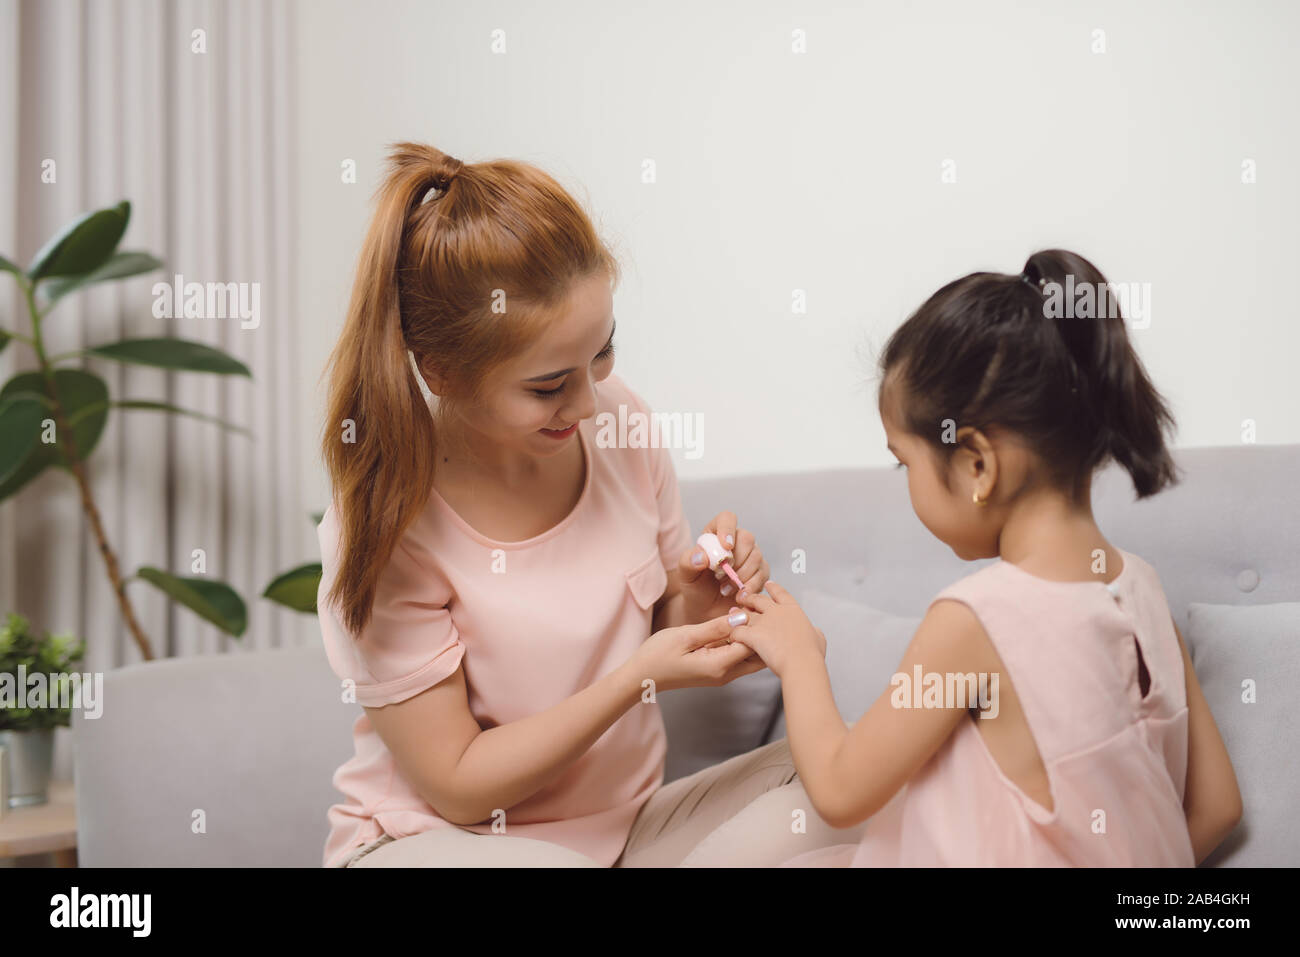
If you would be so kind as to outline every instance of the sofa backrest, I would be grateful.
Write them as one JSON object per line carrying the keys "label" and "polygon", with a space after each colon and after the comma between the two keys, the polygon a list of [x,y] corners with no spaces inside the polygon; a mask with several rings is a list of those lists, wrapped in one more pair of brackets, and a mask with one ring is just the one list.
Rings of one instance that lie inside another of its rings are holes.
{"label": "sofa backrest", "polygon": [[[170,659],[125,667],[105,675],[103,716],[92,721],[73,710],[80,863],[84,866],[319,866],[327,830],[325,810],[341,798],[331,783],[335,770],[352,755],[352,726],[361,709],[340,701],[340,687],[317,641],[298,649]],[[1176,456],[1187,474],[1181,487],[1136,504],[1126,477],[1112,468],[1100,476],[1093,498],[1102,528],[1115,543],[1156,566],[1180,623],[1189,601],[1250,604],[1300,600],[1300,506],[1294,484],[1300,477],[1300,446],[1188,450]],[[696,533],[719,509],[731,509],[759,538],[779,581],[798,595],[805,584],[902,615],[919,615],[938,589],[976,567],[959,561],[921,526],[910,509],[903,472],[874,469],[681,482],[685,509]],[[668,780],[765,741],[780,704],[769,672],[760,672],[720,689],[689,689],[664,695],[662,702],[670,740]],[[795,548],[806,553],[807,574],[791,574],[789,561]],[[195,833],[196,812],[202,812],[205,832]]]}
{"label": "sofa backrest", "polygon": [[[1160,575],[1173,614],[1182,628],[1189,601],[1225,604],[1259,604],[1300,600],[1300,445],[1273,446],[1247,445],[1186,450],[1174,453],[1183,479],[1173,488],[1138,503],[1127,474],[1112,464],[1098,473],[1093,490],[1094,513],[1103,532],[1116,545],[1147,560]],[[963,562],[924,528],[911,510],[904,471],[882,468],[681,481],[684,508],[695,534],[723,508],[735,512],[742,526],[754,532],[772,567],[772,578],[798,596],[808,586],[900,615],[920,616],[933,596],[946,585],[991,561]],[[806,573],[791,572],[795,550],[804,552]]]}
{"label": "sofa backrest", "polygon": [[79,865],[136,867],[321,866],[327,831],[326,808],[342,799],[331,783],[335,770],[353,754],[351,727],[361,712],[359,706],[341,702],[340,683],[330,669],[320,642],[302,648],[174,658],[130,665],[105,674],[103,714],[94,720],[72,710]]}

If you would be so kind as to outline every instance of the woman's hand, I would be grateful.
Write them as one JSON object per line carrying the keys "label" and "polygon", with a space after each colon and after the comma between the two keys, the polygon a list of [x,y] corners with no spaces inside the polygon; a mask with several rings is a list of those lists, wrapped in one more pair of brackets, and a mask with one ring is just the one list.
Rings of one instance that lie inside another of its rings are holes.
{"label": "woman's hand", "polygon": [[724,685],[737,678],[763,669],[766,665],[747,646],[728,641],[734,627],[724,615],[706,622],[662,629],[649,637],[625,665],[640,684],[647,678],[653,680],[657,692],[679,688]]}
{"label": "woman's hand", "polygon": [[[736,601],[736,585],[719,569],[716,573],[709,569],[707,556],[699,545],[694,545],[679,558],[678,576],[684,597],[685,619],[687,623],[698,623],[725,616]],[[732,512],[720,512],[703,530],[716,534],[725,547],[734,553],[734,561],[730,563],[748,593],[758,593],[768,581],[769,567],[751,532],[737,527],[737,518]]]}
{"label": "woman's hand", "polygon": [[767,582],[767,590],[771,597],[758,593],[747,593],[737,601],[749,615],[748,623],[731,631],[732,640],[752,648],[776,675],[781,676],[790,662],[802,657],[815,657],[824,662],[826,647],[825,635],[815,628],[789,592],[775,582]]}

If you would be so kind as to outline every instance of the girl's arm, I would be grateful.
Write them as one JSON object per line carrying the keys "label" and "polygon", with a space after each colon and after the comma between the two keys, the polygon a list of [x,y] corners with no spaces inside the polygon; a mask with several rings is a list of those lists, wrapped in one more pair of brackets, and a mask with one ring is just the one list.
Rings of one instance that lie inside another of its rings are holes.
{"label": "girl's arm", "polygon": [[1205,858],[1234,828],[1241,819],[1243,811],[1241,796],[1229,756],[1202,691],[1184,642],[1175,622],[1174,627],[1183,656],[1188,714],[1188,748],[1185,790],[1183,804],[1196,863],[1200,864]]}
{"label": "girl's arm", "polygon": [[[834,828],[851,828],[877,812],[943,744],[967,715],[967,703],[941,708],[896,707],[894,686],[885,690],[862,717],[848,730],[835,705],[823,657],[802,653],[784,664],[781,675],[789,743],[799,775],[818,814]],[[967,605],[942,599],[930,605],[896,672],[911,681],[915,667],[942,675],[996,670],[981,653],[982,626]]]}

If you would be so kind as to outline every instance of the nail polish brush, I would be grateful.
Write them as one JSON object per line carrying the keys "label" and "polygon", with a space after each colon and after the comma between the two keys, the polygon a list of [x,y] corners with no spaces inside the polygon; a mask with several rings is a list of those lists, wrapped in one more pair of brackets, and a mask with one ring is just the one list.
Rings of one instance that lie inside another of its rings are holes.
{"label": "nail polish brush", "polygon": [[718,570],[726,574],[736,586],[738,594],[745,586],[733,569],[730,563],[734,561],[734,553],[723,546],[716,534],[707,532],[700,535],[697,540],[697,545],[703,549],[709,562],[709,568],[717,574]]}

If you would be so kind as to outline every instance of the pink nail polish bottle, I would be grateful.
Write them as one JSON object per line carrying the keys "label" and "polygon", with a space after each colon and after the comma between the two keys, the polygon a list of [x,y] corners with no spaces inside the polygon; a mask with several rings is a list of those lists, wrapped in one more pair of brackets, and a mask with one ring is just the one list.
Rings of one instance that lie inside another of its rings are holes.
{"label": "pink nail polish bottle", "polygon": [[716,534],[707,532],[700,535],[697,540],[697,545],[703,549],[708,559],[710,569],[716,573],[720,571],[730,578],[735,585],[738,592],[744,588],[744,584],[732,568],[730,563],[734,560],[734,554],[723,545]]}

